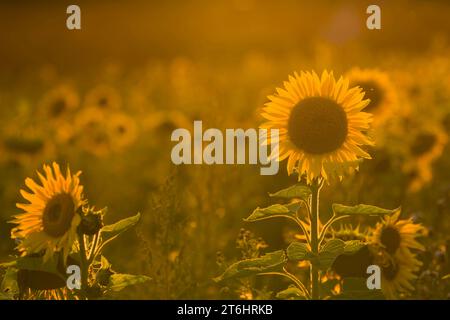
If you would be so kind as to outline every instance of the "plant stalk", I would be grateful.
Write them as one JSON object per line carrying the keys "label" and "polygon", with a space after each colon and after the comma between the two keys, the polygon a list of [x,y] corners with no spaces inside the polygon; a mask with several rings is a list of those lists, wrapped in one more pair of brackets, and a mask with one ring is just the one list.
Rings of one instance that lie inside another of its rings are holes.
{"label": "plant stalk", "polygon": [[85,299],[86,297],[87,299],[88,279],[88,272],[89,264],[87,255],[86,250],[86,246],[85,242],[84,235],[80,234],[78,234],[79,239],[80,251],[81,276],[81,291]]}
{"label": "plant stalk", "polygon": [[[310,206],[311,210],[311,214],[310,218],[311,222],[311,250],[316,256],[319,252],[319,199],[320,189],[322,184],[317,177],[312,181],[311,188],[312,193]],[[319,294],[319,271],[317,267],[316,263],[311,263],[310,269],[311,291],[311,298],[314,300],[318,300],[320,295]]]}

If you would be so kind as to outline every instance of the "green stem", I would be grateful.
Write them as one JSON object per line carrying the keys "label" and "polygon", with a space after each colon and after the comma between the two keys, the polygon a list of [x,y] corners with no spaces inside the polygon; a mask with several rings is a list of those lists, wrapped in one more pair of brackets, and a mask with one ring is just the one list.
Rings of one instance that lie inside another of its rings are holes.
{"label": "green stem", "polygon": [[[318,227],[319,219],[319,199],[320,189],[323,183],[316,178],[312,181],[311,188],[312,193],[310,206],[311,210],[311,217],[310,215],[311,223],[311,249],[314,254],[318,256],[319,250],[319,225]],[[313,300],[319,299],[319,271],[317,267],[316,263],[311,263],[310,269],[311,291],[311,296]]]}
{"label": "green stem", "polygon": [[80,249],[80,254],[81,274],[81,290],[84,297],[85,298],[87,297],[86,294],[88,286],[88,270],[89,266],[88,259],[86,253],[86,247],[85,242],[84,235],[80,234],[78,234]]}

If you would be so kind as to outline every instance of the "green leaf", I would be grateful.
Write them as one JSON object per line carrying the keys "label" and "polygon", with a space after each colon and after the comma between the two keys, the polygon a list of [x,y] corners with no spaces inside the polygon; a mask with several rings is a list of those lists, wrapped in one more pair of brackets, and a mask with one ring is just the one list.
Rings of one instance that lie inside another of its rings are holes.
{"label": "green leaf", "polygon": [[367,279],[363,278],[354,278],[350,277],[344,279],[342,288],[344,292],[340,294],[333,297],[333,299],[341,299],[362,300],[377,300],[384,299],[384,297],[381,290],[369,290],[367,287]]}
{"label": "green leaf", "polygon": [[305,260],[309,260],[314,256],[313,254],[310,250],[307,244],[295,241],[290,244],[287,249],[287,255],[289,260],[298,261]]}
{"label": "green leaf", "polygon": [[140,213],[139,213],[134,216],[123,219],[113,224],[104,226],[101,230],[102,235],[103,234],[107,234],[110,238],[111,237],[115,236],[127,230],[137,224],[140,219],[141,215]]}
{"label": "green leaf", "polygon": [[365,243],[359,240],[351,240],[345,242],[344,252],[342,253],[346,254],[350,254],[349,255],[353,254],[357,252],[366,245]]}
{"label": "green leaf", "polygon": [[286,256],[283,250],[279,250],[274,252],[268,253],[258,258],[250,259],[239,261],[231,265],[227,268],[223,274],[213,279],[214,281],[219,282],[228,279],[243,277],[254,275],[261,273],[270,272],[281,270],[281,266],[282,266],[287,262]]}
{"label": "green leaf", "polygon": [[26,257],[21,257],[16,260],[15,268],[20,269],[36,271],[41,271],[60,275],[58,268],[58,263],[55,258],[50,258],[48,261],[44,262],[43,257],[34,257],[24,256]]}
{"label": "green leaf", "polygon": [[269,193],[269,196],[273,197],[286,198],[286,199],[299,198],[307,202],[308,201],[310,196],[311,196],[311,192],[310,188],[304,185],[299,184],[295,184],[297,185],[294,185],[274,193]]}
{"label": "green leaf", "polygon": [[19,294],[19,289],[17,281],[17,272],[18,270],[14,268],[7,268],[2,281],[0,285],[0,300],[9,300],[13,299],[15,295]]}
{"label": "green leaf", "polygon": [[339,239],[332,239],[327,241],[320,251],[316,261],[318,268],[322,270],[326,270],[331,267],[337,257],[343,253],[345,249],[345,242]]}
{"label": "green leaf", "polygon": [[354,206],[347,206],[339,204],[332,204],[333,212],[337,215],[359,215],[378,216],[382,216],[392,214],[399,209],[392,209],[394,210],[380,208],[375,206],[369,205],[361,204]]}
{"label": "green leaf", "polygon": [[250,216],[245,219],[245,221],[250,222],[262,220],[266,219],[279,217],[294,218],[296,217],[296,213],[302,205],[300,202],[294,202],[286,205],[280,204],[275,204],[265,208],[256,208]]}
{"label": "green leaf", "polygon": [[286,289],[281,291],[276,294],[276,298],[278,299],[291,300],[306,300],[306,297],[302,291],[298,288],[294,286],[291,286]]}
{"label": "green leaf", "polygon": [[0,268],[7,268],[16,266],[17,262],[18,261],[14,260],[9,262],[0,263]]}
{"label": "green leaf", "polygon": [[116,291],[114,292],[120,291],[129,286],[146,282],[151,280],[151,278],[147,276],[142,275],[120,274],[116,273],[111,275],[110,280],[108,287],[109,290]]}

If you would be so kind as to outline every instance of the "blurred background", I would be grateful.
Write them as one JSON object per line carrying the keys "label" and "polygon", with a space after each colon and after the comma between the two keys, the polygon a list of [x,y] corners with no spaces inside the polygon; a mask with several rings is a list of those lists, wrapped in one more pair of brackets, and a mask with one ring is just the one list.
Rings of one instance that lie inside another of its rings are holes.
{"label": "blurred background", "polygon": [[20,211],[15,207],[26,177],[34,177],[44,163],[55,161],[83,172],[81,179],[91,206],[110,208],[105,222],[112,222],[138,212],[144,216],[137,229],[127,233],[106,252],[114,268],[149,275],[154,279],[151,283],[131,288],[120,293],[120,298],[147,299],[204,298],[269,298],[272,291],[285,286],[280,280],[256,278],[247,289],[244,283],[235,288],[215,284],[211,279],[222,271],[221,266],[265,248],[272,250],[285,246],[293,236],[294,226],[282,221],[249,225],[242,221],[255,207],[269,205],[268,194],[294,183],[296,178],[287,176],[283,164],[277,176],[260,176],[258,166],[173,166],[170,159],[172,129],[181,127],[190,128],[194,120],[200,119],[207,128],[256,128],[261,122],[259,111],[268,96],[294,71],[331,69],[336,76],[347,75],[353,83],[371,83],[375,119],[374,134],[377,144],[370,152],[374,159],[364,162],[358,174],[324,188],[322,210],[326,215],[332,202],[354,204],[362,202],[388,208],[403,207],[403,213],[426,225],[431,231],[426,244],[416,298],[446,298],[450,291],[447,284],[436,280],[449,271],[450,155],[447,141],[450,130],[450,63],[449,59],[450,5],[447,1],[380,1],[382,30],[366,29],[366,9],[373,1],[313,1],[199,0],[195,1],[80,1],[82,30],[69,31],[66,27],[66,8],[73,2],[57,1],[1,1],[0,9],[0,260],[15,253],[8,220]]}

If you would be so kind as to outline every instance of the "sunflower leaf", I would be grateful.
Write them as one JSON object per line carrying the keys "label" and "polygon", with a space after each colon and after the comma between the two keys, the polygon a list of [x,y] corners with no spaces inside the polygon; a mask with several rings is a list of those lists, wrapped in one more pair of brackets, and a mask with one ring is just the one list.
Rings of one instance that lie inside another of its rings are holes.
{"label": "sunflower leaf", "polygon": [[26,257],[21,257],[16,260],[15,268],[25,270],[46,272],[55,274],[60,275],[58,268],[58,263],[56,259],[52,258],[44,262],[43,257],[36,257],[24,256]]}
{"label": "sunflower leaf", "polygon": [[337,300],[341,299],[362,300],[381,300],[385,298],[380,290],[369,290],[367,287],[367,279],[363,278],[358,278],[350,277],[344,279],[342,288],[344,292],[331,298]]}
{"label": "sunflower leaf", "polygon": [[291,218],[291,219],[296,217],[296,213],[302,206],[301,202],[294,202],[286,205],[280,204],[275,204],[265,208],[256,208],[249,217],[246,218],[245,221],[250,222],[262,220],[271,218],[282,217]]}
{"label": "sunflower leaf", "polygon": [[288,259],[294,261],[311,260],[314,256],[314,255],[310,250],[307,244],[295,241],[289,245],[287,249],[287,253]]}
{"label": "sunflower leaf", "polygon": [[326,270],[330,268],[338,256],[344,253],[346,244],[345,242],[339,239],[332,239],[325,243],[325,244],[320,251],[318,256],[315,261],[318,266],[318,268],[322,270]]}
{"label": "sunflower leaf", "polygon": [[102,234],[106,234],[110,237],[116,236],[117,235],[127,230],[135,225],[139,222],[141,216],[140,212],[134,216],[123,219],[113,224],[104,226],[101,230],[100,230]]}
{"label": "sunflower leaf", "polygon": [[293,286],[288,287],[288,288],[277,293],[276,296],[277,299],[292,300],[306,300],[306,297],[304,293],[298,288],[294,286]]}
{"label": "sunflower leaf", "polygon": [[386,209],[370,205],[361,204],[354,206],[347,206],[340,204],[332,204],[333,212],[337,215],[360,215],[377,216],[381,216],[388,215],[393,213],[398,209]]}
{"label": "sunflower leaf", "polygon": [[285,199],[299,198],[305,201],[308,201],[310,196],[311,196],[311,192],[310,188],[304,185],[298,184],[286,188],[274,193],[269,193],[269,196],[272,197],[287,198]]}
{"label": "sunflower leaf", "polygon": [[345,242],[344,251],[343,253],[345,254],[349,254],[350,255],[355,253],[365,246],[365,243],[359,240],[351,240]]}
{"label": "sunflower leaf", "polygon": [[286,256],[283,250],[279,250],[274,252],[268,253],[258,258],[243,260],[237,262],[231,265],[227,268],[223,274],[213,279],[216,282],[220,282],[224,280],[235,278],[245,277],[262,273],[271,272],[281,270],[281,267],[287,262]]}
{"label": "sunflower leaf", "polygon": [[1,282],[0,287],[0,300],[11,300],[13,299],[15,295],[19,293],[19,289],[17,281],[17,272],[18,270],[14,268],[8,268],[5,273]]}
{"label": "sunflower leaf", "polygon": [[151,278],[147,276],[141,275],[121,274],[117,273],[111,275],[109,281],[108,289],[115,292],[120,291],[129,286],[146,282],[151,280]]}

